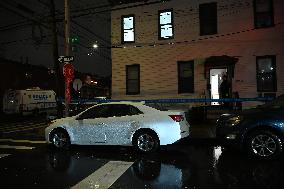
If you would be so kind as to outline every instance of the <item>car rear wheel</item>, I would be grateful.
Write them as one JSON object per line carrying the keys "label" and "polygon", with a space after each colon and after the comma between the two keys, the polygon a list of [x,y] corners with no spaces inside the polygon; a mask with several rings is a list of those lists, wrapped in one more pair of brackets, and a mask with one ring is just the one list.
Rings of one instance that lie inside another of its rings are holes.
{"label": "car rear wheel", "polygon": [[58,131],[54,131],[53,135],[52,133],[51,141],[54,147],[56,147],[58,149],[68,149],[70,146],[70,140],[69,135],[65,132],[67,131],[63,131],[59,130]]}
{"label": "car rear wheel", "polygon": [[273,159],[277,157],[281,154],[282,150],[282,142],[280,137],[276,134],[272,132],[264,130],[260,130],[262,131],[256,131],[249,135],[247,142],[247,149],[250,154],[256,157],[263,159]]}
{"label": "car rear wheel", "polygon": [[157,136],[154,132],[144,131],[143,132],[139,132],[135,137],[134,142],[134,144],[137,150],[143,153],[149,153],[154,152],[158,150],[160,143],[159,145],[159,140]]}

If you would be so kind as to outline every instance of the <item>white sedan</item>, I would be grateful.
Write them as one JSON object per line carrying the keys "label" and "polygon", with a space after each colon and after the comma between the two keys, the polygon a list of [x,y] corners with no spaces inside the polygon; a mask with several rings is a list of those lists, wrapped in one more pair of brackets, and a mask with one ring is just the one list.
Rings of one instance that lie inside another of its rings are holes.
{"label": "white sedan", "polygon": [[139,151],[146,152],[153,152],[157,150],[160,145],[166,145],[171,144],[185,137],[189,136],[189,124],[185,118],[184,112],[174,111],[161,111],[147,106],[142,103],[130,102],[114,102],[110,103],[103,103],[92,107],[75,116],[54,120],[45,130],[46,141],[57,148],[68,148],[70,144],[83,145],[112,145],[135,146]]}

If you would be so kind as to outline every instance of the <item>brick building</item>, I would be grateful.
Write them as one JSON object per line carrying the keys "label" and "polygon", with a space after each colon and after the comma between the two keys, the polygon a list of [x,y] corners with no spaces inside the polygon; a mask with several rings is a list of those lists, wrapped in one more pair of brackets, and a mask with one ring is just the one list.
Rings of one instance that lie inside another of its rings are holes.
{"label": "brick building", "polygon": [[[219,98],[219,87],[222,80],[222,75],[227,74],[231,85],[230,98],[236,91],[241,98],[252,98],[262,96],[277,96],[284,93],[284,10],[284,1],[280,0],[179,0],[164,1],[150,0],[148,1],[117,5],[112,12],[112,99],[159,99],[172,98],[176,99],[205,98]],[[247,102],[247,106],[256,105],[252,102]]]}

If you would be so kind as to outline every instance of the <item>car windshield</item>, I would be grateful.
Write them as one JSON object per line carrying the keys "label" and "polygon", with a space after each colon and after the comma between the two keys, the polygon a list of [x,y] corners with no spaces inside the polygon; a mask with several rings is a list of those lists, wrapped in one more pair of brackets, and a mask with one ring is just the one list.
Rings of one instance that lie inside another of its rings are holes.
{"label": "car windshield", "polygon": [[267,102],[264,104],[258,107],[263,108],[275,108],[284,107],[284,94],[277,97],[277,98],[271,101]]}

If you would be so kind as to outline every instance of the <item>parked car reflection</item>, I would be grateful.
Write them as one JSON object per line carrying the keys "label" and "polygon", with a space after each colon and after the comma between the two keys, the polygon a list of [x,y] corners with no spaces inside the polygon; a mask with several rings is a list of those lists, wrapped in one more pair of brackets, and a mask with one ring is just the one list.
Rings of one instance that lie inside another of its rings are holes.
{"label": "parked car reflection", "polygon": [[72,176],[82,174],[87,176],[97,170],[110,161],[121,161],[134,162],[132,166],[121,176],[113,187],[116,188],[142,188],[173,188],[177,189],[182,188],[248,188],[275,188],[284,184],[284,175],[283,171],[284,165],[284,161],[275,161],[265,162],[262,160],[249,159],[240,155],[235,151],[224,149],[220,147],[190,147],[186,150],[181,150],[163,151],[154,155],[143,155],[135,153],[127,148],[121,149],[114,148],[112,149],[100,147],[90,147],[85,147],[65,152],[50,150],[48,161],[50,165],[51,173],[58,172],[61,174],[65,173]]}
{"label": "parked car reflection", "polygon": [[279,188],[279,186],[283,186],[284,182],[283,178],[284,178],[283,168],[284,168],[284,161],[276,161],[264,162],[261,160],[249,159],[233,152],[225,151],[221,155],[217,163],[217,171],[220,178],[225,188]]}
{"label": "parked car reflection", "polygon": [[[135,163],[125,172],[124,176],[128,178],[126,183],[119,184],[121,188],[134,188],[139,185],[143,186],[147,185],[150,188],[162,188],[166,186],[166,188],[183,188],[184,183],[190,176],[190,164],[184,160],[186,160],[186,154],[174,152],[162,152],[162,155],[158,154],[154,155],[143,155],[135,153],[128,149],[123,153],[121,149],[111,150],[107,151],[99,147],[96,147],[96,153],[89,152],[90,147],[85,146],[83,150],[75,151],[71,150],[67,152],[50,150],[48,157],[49,166],[53,171],[60,172],[65,172],[72,175],[76,172],[77,174],[81,172],[84,167],[97,161],[105,162],[106,163],[110,161],[130,161]],[[115,152],[116,156],[113,155]]]}

